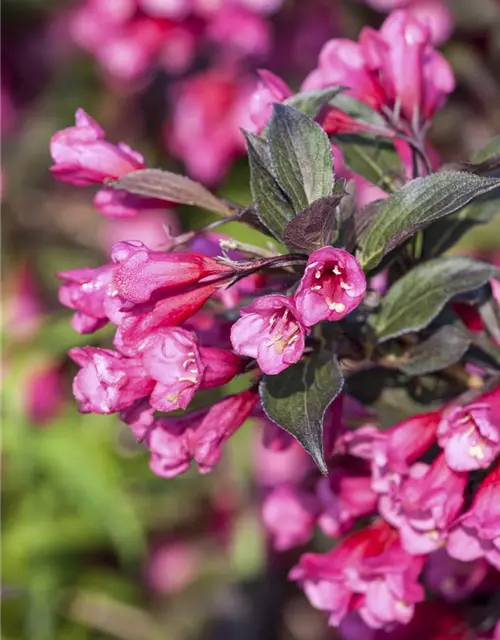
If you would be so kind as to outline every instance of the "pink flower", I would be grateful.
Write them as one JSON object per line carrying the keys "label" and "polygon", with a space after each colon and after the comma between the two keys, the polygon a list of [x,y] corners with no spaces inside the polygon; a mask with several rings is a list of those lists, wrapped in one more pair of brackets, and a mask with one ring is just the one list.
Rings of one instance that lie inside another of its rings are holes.
{"label": "pink flower", "polygon": [[154,428],[149,431],[146,441],[151,453],[150,465],[153,472],[161,477],[171,478],[184,472],[189,468],[191,460],[196,461],[202,474],[211,471],[221,456],[221,447],[249,416],[258,398],[256,390],[250,389],[241,393],[227,397],[205,410],[194,412],[178,418],[161,418],[156,421]]}
{"label": "pink flower", "polygon": [[500,569],[500,464],[497,464],[493,471],[488,474],[479,487],[475,496],[471,508],[456,521],[453,526],[448,538],[447,549],[451,556],[463,561],[471,561],[484,558],[499,571]]}
{"label": "pink flower", "polygon": [[450,526],[462,508],[467,477],[465,473],[455,472],[446,465],[444,456],[442,453],[431,465],[416,463],[410,468],[409,477],[389,494],[381,496],[379,504],[379,511],[388,522],[399,529],[403,546],[410,554],[425,554],[436,550],[445,544]]}
{"label": "pink flower", "polygon": [[107,324],[108,320],[105,303],[112,279],[112,264],[97,268],[86,268],[57,273],[57,277],[64,280],[59,289],[59,299],[60,303],[76,312],[73,317],[71,322],[76,331],[83,334],[94,332]]}
{"label": "pink flower", "polygon": [[81,412],[90,413],[108,414],[125,409],[138,399],[150,395],[155,383],[144,370],[141,360],[137,358],[126,358],[111,350],[93,347],[72,348],[68,354],[81,368],[73,382],[73,392],[80,405]]}
{"label": "pink flower", "polygon": [[358,517],[366,515],[376,511],[378,496],[371,487],[371,478],[368,470],[361,464],[356,464],[356,459],[346,459],[343,464],[336,461],[333,464],[328,478],[321,478],[317,485],[317,493],[321,506],[321,514],[318,521],[319,526],[326,535],[335,538],[346,532],[351,528]]}
{"label": "pink flower", "polygon": [[64,398],[63,381],[60,368],[56,363],[50,362],[39,362],[29,366],[29,373],[27,377],[23,382],[24,405],[29,419],[38,425],[43,425],[54,419],[62,408]]}
{"label": "pink flower", "polygon": [[387,525],[379,521],[350,535],[331,551],[324,555],[308,553],[302,556],[298,565],[291,570],[290,578],[300,582],[312,606],[329,613],[329,624],[337,627],[351,610],[356,609],[363,621],[371,628],[384,628],[396,622],[406,624],[412,618],[416,603],[424,600],[424,591],[417,581],[424,559],[407,554],[401,546],[397,533]]}
{"label": "pink flower", "polygon": [[261,69],[257,71],[260,78],[256,88],[250,98],[249,110],[250,118],[254,125],[250,130],[256,134],[260,134],[266,125],[272,114],[272,107],[273,103],[280,103],[293,94],[291,90],[283,80],[268,70]]}
{"label": "pink flower", "polygon": [[401,484],[403,477],[409,472],[410,464],[416,461],[432,446],[436,439],[436,432],[441,414],[440,410],[410,417],[383,431],[372,425],[365,425],[342,435],[337,444],[337,451],[362,458],[371,462],[372,477],[372,487],[375,492],[383,494],[390,492],[393,486]]}
{"label": "pink flower", "polygon": [[148,340],[150,335],[163,327],[176,326],[191,318],[217,290],[217,283],[210,283],[202,285],[195,285],[177,290],[169,290],[162,295],[155,295],[151,302],[134,305],[118,297],[114,298],[115,309],[111,310],[109,302],[107,307],[110,318],[117,326],[113,345],[123,353],[132,356],[140,353],[142,345]]}
{"label": "pink flower", "polygon": [[465,471],[488,468],[500,452],[500,386],[493,391],[484,394],[471,404],[464,406],[454,406],[444,412],[437,432],[439,445],[443,447],[447,463],[451,468],[460,471]]}
{"label": "pink flower", "polygon": [[428,587],[445,600],[451,602],[457,602],[465,599],[477,589],[486,576],[488,569],[488,564],[482,559],[471,562],[463,562],[453,558],[442,548],[434,552],[428,557],[424,571],[425,581]]}
{"label": "pink flower", "polygon": [[203,370],[203,375],[200,389],[209,389],[227,384],[237,375],[243,372],[246,362],[245,360],[230,350],[213,347],[200,347],[199,349]]}
{"label": "pink flower", "polygon": [[142,360],[145,371],[157,383],[152,392],[150,402],[153,407],[164,412],[172,411],[180,408],[186,409],[200,385],[204,369],[198,348],[196,334],[178,327],[166,327],[151,336],[142,347]]}
{"label": "pink flower", "polygon": [[186,285],[195,284],[204,279],[212,276],[231,273],[231,268],[201,254],[189,253],[170,253],[149,250],[142,242],[137,241],[119,242],[113,247],[112,254],[113,261],[116,265],[113,272],[113,281],[117,292],[120,297],[132,303],[137,304],[149,301],[153,293],[159,290],[166,291],[170,289],[178,289]]}
{"label": "pink flower", "polygon": [[325,88],[338,85],[348,87],[348,94],[366,103],[375,109],[379,110],[385,101],[385,96],[377,76],[367,65],[361,46],[352,40],[338,38],[330,40],[322,47],[318,61],[318,67],[307,76],[301,87],[301,91],[306,91]]}
{"label": "pink flower", "polygon": [[312,536],[318,511],[318,504],[314,496],[291,484],[285,484],[275,488],[265,497],[262,507],[262,519],[265,527],[271,537],[273,546],[277,551],[285,551],[308,542]]}
{"label": "pink flower", "polygon": [[311,326],[323,320],[333,321],[342,319],[360,304],[366,289],[366,279],[360,265],[354,257],[344,250],[331,247],[325,247],[311,253],[303,276],[295,293],[294,300],[301,320],[307,326]]}
{"label": "pink flower", "polygon": [[248,97],[251,90],[250,82],[245,78],[221,69],[210,69],[177,83],[171,90],[172,108],[172,115],[165,132],[165,140],[170,151],[184,162],[190,176],[207,184],[216,183],[225,175],[234,160],[244,149],[244,139],[240,130],[248,116]]}
{"label": "pink flower", "polygon": [[378,33],[370,28],[365,28],[361,33],[360,42],[367,65],[372,71],[378,73],[385,92],[387,106],[396,105],[409,122],[417,122],[431,117],[437,108],[441,107],[446,96],[454,87],[454,78],[450,67],[446,60],[432,48],[429,28],[406,11],[394,11],[384,22]]}
{"label": "pink flower", "polygon": [[55,164],[51,168],[52,174],[60,180],[79,186],[94,184],[101,184],[105,178],[112,178],[116,179],[128,173],[145,167],[143,157],[123,143],[115,145],[106,141],[103,129],[82,109],[78,109],[75,116],[76,126],[62,130],[53,135],[51,142],[51,154]]}
{"label": "pink flower", "polygon": [[236,352],[256,359],[262,372],[275,375],[300,359],[304,350],[305,338],[306,331],[302,324],[298,313],[292,301],[283,295],[274,294],[257,298],[248,307],[243,307],[240,311],[242,317],[234,324],[231,330],[231,340],[233,347]]}
{"label": "pink flower", "polygon": [[[51,173],[59,180],[78,186],[85,186],[95,184],[102,184],[105,179],[116,179],[129,173],[146,167],[143,156],[123,143],[113,144],[105,140],[105,131],[82,109],[78,109],[75,116],[76,126],[61,130],[52,136],[50,148],[54,164],[51,168]],[[93,204],[103,215],[113,218],[132,218],[143,209],[162,209],[169,206],[168,202],[151,198],[142,198],[119,190],[103,188],[96,193]]]}
{"label": "pink flower", "polygon": [[263,56],[267,54],[271,45],[271,30],[269,22],[257,14],[242,7],[232,6],[230,2],[224,2],[207,28],[207,37],[225,49],[224,53],[226,57],[244,58],[250,56]]}

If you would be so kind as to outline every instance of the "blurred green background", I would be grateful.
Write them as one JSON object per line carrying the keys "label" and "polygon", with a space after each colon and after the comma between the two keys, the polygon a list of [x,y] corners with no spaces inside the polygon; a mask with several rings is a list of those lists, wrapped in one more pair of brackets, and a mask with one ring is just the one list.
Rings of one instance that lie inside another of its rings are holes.
{"label": "blurred green background", "polygon": [[[294,556],[275,557],[269,552],[258,518],[258,490],[252,477],[252,454],[258,429],[250,424],[229,441],[225,458],[213,473],[202,477],[194,470],[174,480],[162,480],[149,472],[147,452],[115,417],[80,416],[70,391],[74,368],[65,355],[70,346],[106,343],[111,334],[106,328],[94,336],[78,336],[69,325],[70,313],[58,306],[56,271],[103,264],[112,236],[130,237],[134,229],[104,219],[92,208],[92,191],[56,182],[50,175],[49,137],[57,130],[72,124],[76,107],[82,106],[102,125],[111,141],[123,140],[144,154],[149,165],[183,169],[169,158],[160,141],[159,129],[167,114],[161,82],[135,91],[105,84],[94,61],[71,43],[64,18],[75,3],[53,0],[3,0],[2,5],[2,85],[9,100],[2,100],[2,116],[10,121],[3,127],[2,180],[3,267],[2,442],[2,638],[8,639],[51,640],[115,639],[119,640],[262,639],[314,640],[335,636],[285,576]],[[458,22],[454,37],[443,47],[457,75],[457,91],[437,117],[430,137],[446,162],[466,159],[500,130],[500,4],[494,0],[459,0],[450,3]],[[383,18],[359,3],[331,1],[332,10],[339,11],[339,31],[354,38],[361,25],[369,21],[376,25]],[[240,159],[221,187],[221,193],[239,202],[249,202],[246,163]],[[467,250],[500,250],[500,225],[479,227],[464,239]],[[21,331],[20,301],[28,287],[37,301],[33,326]],[[178,210],[180,222],[186,229],[209,219],[202,214]],[[51,395],[58,398],[60,385],[63,401],[47,408]],[[248,241],[247,232],[235,227],[231,231]]]}

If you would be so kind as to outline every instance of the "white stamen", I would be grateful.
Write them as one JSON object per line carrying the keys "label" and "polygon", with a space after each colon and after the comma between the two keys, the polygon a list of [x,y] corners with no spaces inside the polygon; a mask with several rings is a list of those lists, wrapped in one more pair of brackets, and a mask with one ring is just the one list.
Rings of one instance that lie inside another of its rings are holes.
{"label": "white stamen", "polygon": [[343,281],[340,283],[340,287],[346,291],[352,289],[352,286]]}
{"label": "white stamen", "polygon": [[321,278],[322,274],[320,270],[319,269],[315,271],[315,278],[317,279]]}
{"label": "white stamen", "polygon": [[332,272],[336,275],[341,275],[341,272],[337,265],[335,265],[335,266],[332,270]]}
{"label": "white stamen", "polygon": [[327,302],[329,309],[338,313],[342,313],[345,309],[345,305],[343,303],[339,303],[332,301],[327,301]]}
{"label": "white stamen", "polygon": [[311,287],[311,290],[321,290],[322,286],[320,285],[316,285]]}

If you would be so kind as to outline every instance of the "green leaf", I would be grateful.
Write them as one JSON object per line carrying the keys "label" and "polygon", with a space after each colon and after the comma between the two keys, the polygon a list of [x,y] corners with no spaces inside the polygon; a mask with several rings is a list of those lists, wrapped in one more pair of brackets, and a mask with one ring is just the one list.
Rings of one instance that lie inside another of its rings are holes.
{"label": "green leaf", "polygon": [[470,346],[471,340],[465,328],[459,325],[446,325],[441,327],[428,338],[422,342],[408,349],[402,357],[386,358],[386,365],[392,368],[396,368],[411,376],[415,376],[442,370],[459,361]]}
{"label": "green leaf", "polygon": [[448,301],[458,295],[483,286],[490,278],[498,274],[499,270],[493,265],[462,256],[448,256],[429,261],[416,267],[406,274],[391,287],[382,301],[380,311],[373,323],[375,332],[380,342],[411,332],[423,329],[438,315]]}
{"label": "green leaf", "polygon": [[250,168],[251,190],[256,204],[258,217],[264,226],[270,230],[277,239],[281,241],[283,230],[295,215],[292,204],[277,182],[272,169],[268,146],[264,140],[248,132],[244,131],[246,139]]}
{"label": "green leaf", "polygon": [[129,173],[116,180],[107,180],[105,185],[141,196],[155,198],[171,202],[199,207],[227,216],[232,215],[233,211],[224,201],[215,196],[201,184],[181,175],[159,169],[144,169]]}
{"label": "green leaf", "polygon": [[342,389],[343,383],[343,376],[336,358],[330,353],[317,353],[300,361],[277,375],[271,376],[265,375],[260,384],[260,395],[266,415],[298,440],[298,441],[311,456],[322,473],[328,473],[323,451],[323,421],[326,410]]}
{"label": "green leaf", "polygon": [[337,238],[339,226],[337,218],[337,207],[343,195],[320,198],[297,215],[287,226],[284,231],[283,238],[284,243],[294,250],[311,251],[333,243]]}
{"label": "green leaf", "polygon": [[273,114],[269,126],[268,138],[274,173],[278,182],[293,204],[296,214],[319,198],[332,195],[334,186],[333,159],[329,139],[320,126],[310,118],[293,107],[281,104],[275,104]]}
{"label": "green leaf", "polygon": [[392,142],[385,137],[373,135],[340,134],[332,136],[332,140],[342,151],[346,165],[353,171],[386,191],[393,191],[393,182],[391,175],[401,173],[401,162]]}
{"label": "green leaf", "polygon": [[358,257],[365,270],[371,270],[379,264],[383,257],[418,231],[432,222],[458,210],[479,196],[500,187],[500,179],[480,177],[467,172],[441,172],[427,177],[415,179],[385,200],[381,205],[375,218],[361,241]]}
{"label": "green leaf", "polygon": [[346,90],[346,87],[340,86],[317,90],[300,92],[286,99],[283,104],[293,107],[312,118],[316,116],[321,107],[331,102],[337,95]]}

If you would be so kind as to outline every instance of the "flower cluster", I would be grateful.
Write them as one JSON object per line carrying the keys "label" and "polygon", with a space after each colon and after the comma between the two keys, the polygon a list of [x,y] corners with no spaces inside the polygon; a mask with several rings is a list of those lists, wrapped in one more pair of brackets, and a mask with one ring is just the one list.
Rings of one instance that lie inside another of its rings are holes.
{"label": "flower cluster", "polygon": [[[140,241],[117,242],[106,266],[61,272],[60,303],[74,310],[73,327],[81,333],[92,333],[110,322],[116,327],[112,350],[102,345],[73,348],[69,355],[80,367],[72,386],[83,413],[117,413],[149,450],[151,471],[167,479],[187,471],[194,460],[202,474],[211,471],[220,458],[224,443],[251,417],[264,431],[256,458],[256,478],[260,486],[262,518],[274,550],[283,551],[309,543],[316,529],[338,542],[327,554],[305,552],[288,576],[299,583],[313,606],[327,613],[331,625],[339,627],[343,637],[399,638],[405,629],[415,637],[441,637],[427,619],[426,588],[448,603],[459,602],[484,585],[490,571],[500,570],[500,400],[498,347],[497,290],[489,282],[499,273],[493,265],[462,256],[441,256],[448,247],[437,249],[432,224],[441,222],[479,196],[498,188],[497,178],[483,175],[499,158],[434,174],[435,157],[425,138],[431,119],[455,84],[449,65],[434,48],[435,34],[418,13],[402,10],[391,13],[378,32],[364,28],[358,41],[329,40],[298,95],[269,70],[260,72],[261,83],[248,102],[245,117],[253,122],[253,132],[247,132],[253,204],[246,207],[220,200],[197,183],[176,180],[167,172],[145,170],[144,160],[126,146],[108,144],[100,127],[81,110],[75,126],[52,137],[53,175],[74,185],[101,184],[95,204],[107,216],[147,207],[149,179],[153,207],[162,188],[180,203],[205,206],[275,237],[284,249],[240,243],[204,228],[173,239],[167,251],[152,250]],[[140,187],[140,204],[108,182],[127,175]],[[464,303],[480,316],[479,341],[459,319]],[[442,629],[457,623],[469,634],[468,624],[451,605],[442,604]],[[355,164],[345,133],[364,141],[363,162]],[[378,145],[390,147],[391,171],[383,168]],[[198,169],[210,156],[212,130],[198,159]],[[223,119],[227,104],[216,95],[212,108]],[[198,109],[196,96],[187,96],[181,110]],[[202,140],[204,128],[182,131],[184,136]],[[366,191],[354,197],[347,178]]]}

